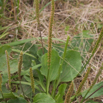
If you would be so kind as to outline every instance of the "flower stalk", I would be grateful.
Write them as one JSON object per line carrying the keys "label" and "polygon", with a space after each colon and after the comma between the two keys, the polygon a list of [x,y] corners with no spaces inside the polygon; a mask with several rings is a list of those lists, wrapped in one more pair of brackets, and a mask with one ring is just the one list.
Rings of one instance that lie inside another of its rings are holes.
{"label": "flower stalk", "polygon": [[23,52],[21,51],[20,53],[18,65],[18,78],[20,82],[20,83],[21,88],[24,98],[25,96],[21,83],[21,74],[22,64],[23,56]]}
{"label": "flower stalk", "polygon": [[103,26],[100,33],[100,34],[95,46],[94,47],[94,48],[90,57],[82,69],[81,72],[84,70],[89,63],[91,59],[94,55],[98,47],[100,42],[101,42],[103,35]]}
{"label": "flower stalk", "polygon": [[51,14],[49,22],[49,28],[48,41],[48,67],[47,80],[47,86],[46,91],[48,95],[49,87],[50,80],[48,79],[50,79],[49,76],[51,61],[51,57],[52,43],[52,30],[54,18],[54,0],[51,0]]}
{"label": "flower stalk", "polygon": [[84,103],[83,102],[85,99],[87,95],[93,87],[95,84],[102,71],[103,67],[103,63],[102,65],[98,71],[98,72],[92,84],[88,90],[83,98],[80,103]]}
{"label": "flower stalk", "polygon": [[70,98],[73,92],[74,86],[72,81],[70,85],[70,86],[66,94],[65,100],[64,103],[70,103],[71,102]]}
{"label": "flower stalk", "polygon": [[18,65],[18,72],[19,80],[21,80],[21,72],[22,64],[22,60],[23,52],[21,51],[20,53]]}
{"label": "flower stalk", "polygon": [[34,84],[34,80],[32,68],[30,68],[30,73],[31,85],[32,90],[35,95],[35,89]]}
{"label": "flower stalk", "polygon": [[44,53],[43,42],[41,32],[40,25],[40,21],[39,16],[40,18],[39,13],[39,0],[35,0],[34,2],[35,2],[36,13],[36,17],[38,25],[38,30],[40,34],[41,41],[42,49],[43,55]]}
{"label": "flower stalk", "polygon": [[8,75],[8,77],[9,81],[8,79],[9,86],[10,91],[11,89],[11,78],[10,69],[9,58],[7,50],[5,51],[6,55],[6,59],[7,63]]}
{"label": "flower stalk", "polygon": [[71,101],[72,101],[77,97],[78,97],[84,84],[86,81],[90,72],[91,68],[89,67],[87,70],[87,71],[82,81],[79,86],[77,91]]}

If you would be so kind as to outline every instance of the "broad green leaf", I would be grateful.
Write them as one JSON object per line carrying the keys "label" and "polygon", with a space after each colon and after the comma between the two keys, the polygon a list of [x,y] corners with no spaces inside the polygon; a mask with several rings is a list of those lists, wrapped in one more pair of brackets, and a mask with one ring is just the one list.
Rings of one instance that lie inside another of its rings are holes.
{"label": "broad green leaf", "polygon": [[65,91],[67,86],[67,84],[61,84],[59,87],[57,95],[56,94],[55,99],[56,103],[64,103],[63,100],[63,96],[65,95]]}
{"label": "broad green leaf", "polygon": [[9,54],[11,50],[11,47],[7,45],[4,46],[0,46],[0,57],[4,55],[5,55],[5,50],[7,50]]}
{"label": "broad green leaf", "polygon": [[65,61],[63,63],[61,77],[60,75],[60,80],[61,82],[65,82],[72,81],[77,75],[80,71],[81,69],[81,63],[82,65],[81,61],[82,63],[80,53],[76,51],[72,50],[68,50],[65,57]]}
{"label": "broad green leaf", "polygon": [[[6,99],[9,98],[17,98],[19,96],[15,93],[11,92],[7,93],[3,93],[3,97]],[[3,99],[1,96],[0,99]]]}
{"label": "broad green leaf", "polygon": [[42,50],[42,48],[38,50],[37,53],[37,54],[39,58],[38,58],[41,63],[41,58],[43,54],[43,50],[45,55],[46,52],[47,54],[47,51],[44,47]]}
{"label": "broad green leaf", "polygon": [[[18,70],[18,60],[16,59],[12,60],[10,62],[10,72],[11,74],[17,72]],[[8,73],[7,69],[6,58],[4,55],[2,58],[4,57],[5,62],[5,64],[3,60],[1,67],[2,69],[1,70],[3,74],[7,74]],[[3,66],[3,64],[4,64],[4,65]]]}
{"label": "broad green leaf", "polygon": [[[50,81],[55,80],[58,74],[59,64],[60,58],[57,51],[53,49],[52,51],[51,58],[51,62],[50,73],[49,77],[50,75]],[[47,77],[48,67],[48,54],[47,53],[43,55],[41,59],[42,68],[40,69],[41,73],[42,74],[46,77]]]}
{"label": "broad green leaf", "polygon": [[41,73],[40,70],[36,70],[38,74],[39,82],[39,84],[46,93],[46,90],[44,84],[44,77]]}
{"label": "broad green leaf", "polygon": [[[89,93],[87,94],[86,98],[99,88],[102,86],[103,86],[103,82],[101,82],[97,84],[93,86],[93,87]],[[103,95],[103,87],[100,89],[91,96],[90,98],[93,98],[98,97]],[[87,91],[86,89],[82,94],[83,97]]]}
{"label": "broad green leaf", "polygon": [[23,56],[23,68],[26,70],[30,68],[31,66],[32,60],[35,60],[37,64],[38,62],[37,58],[36,60],[37,56],[37,46],[36,45],[32,45],[29,41],[28,43],[26,43],[24,48],[23,49],[24,53],[26,50],[27,52],[25,52],[29,54],[35,56],[35,58],[33,57],[31,57],[25,54]]}
{"label": "broad green leaf", "polygon": [[[27,97],[31,97],[32,95],[31,94],[32,92],[31,85],[29,86],[30,85],[26,85],[22,84],[23,92],[22,92],[21,87],[17,92],[20,96],[22,94],[22,96],[24,91],[25,96]],[[20,101],[20,103],[21,103],[21,102]]]}
{"label": "broad green leaf", "polygon": [[57,103],[55,101],[51,96],[44,93],[38,93],[38,94],[34,96],[33,101],[33,103]]}
{"label": "broad green leaf", "polygon": [[23,98],[20,97],[18,98],[8,100],[8,102],[6,103],[29,103]]}
{"label": "broad green leaf", "polygon": [[[0,49],[0,72],[1,70],[3,74],[7,75],[7,64],[6,59],[5,50],[7,50],[9,55],[10,55],[11,49],[11,47],[7,45],[3,46],[1,46]],[[10,69],[11,73],[13,73],[17,71],[18,62],[15,58],[14,60],[11,60],[10,63]],[[8,78],[7,77],[7,79],[8,79]]]}
{"label": "broad green leaf", "polygon": [[91,100],[90,100],[85,103],[101,103],[103,102],[98,102]]}
{"label": "broad green leaf", "polygon": [[2,75],[2,84],[4,85],[8,80],[8,74],[6,73]]}
{"label": "broad green leaf", "polygon": [[[3,95],[5,93],[9,93],[10,92],[7,88],[4,83],[1,83],[5,85],[2,85],[2,89]],[[0,92],[0,100],[2,98],[2,94]],[[7,76],[7,78],[8,78],[8,77]],[[6,80],[6,82],[7,82],[7,81]]]}
{"label": "broad green leaf", "polygon": [[[27,39],[16,41],[9,43],[8,44],[8,45],[13,46],[19,45],[22,44],[35,40],[41,39],[42,38],[39,37],[35,38]],[[65,41],[57,38],[52,38],[53,40],[60,41],[65,43]],[[48,40],[47,39],[49,38],[47,37],[43,37],[42,39]],[[5,43],[4,45],[6,45]]]}
{"label": "broad green leaf", "polygon": [[[24,54],[34,58],[36,58],[36,57],[28,53],[22,51],[23,53]],[[20,54],[21,51],[16,49],[12,49],[12,51],[17,52]]]}
{"label": "broad green leaf", "polygon": [[[8,44],[8,45],[13,46],[14,46],[22,44],[35,40],[35,38],[31,38],[33,39],[27,39],[16,41],[9,43]],[[4,43],[4,45],[5,45],[5,44]]]}
{"label": "broad green leaf", "polygon": [[[29,89],[32,89],[30,88],[31,84],[32,83],[28,82],[21,81],[21,84],[25,86],[25,85],[29,86]],[[35,84],[33,85],[35,85],[35,89],[39,90],[40,92],[39,86],[38,88],[38,84],[35,80]],[[20,81],[12,81],[12,83],[19,84],[20,84]],[[25,90],[27,90],[26,88]],[[21,92],[21,91],[20,90],[20,92]]]}
{"label": "broad green leaf", "polygon": [[[29,68],[28,70],[22,70],[22,71],[21,75],[25,75],[29,74],[29,70],[30,72]],[[33,70],[39,69],[38,68],[42,65],[40,64],[33,66],[32,69]]]}

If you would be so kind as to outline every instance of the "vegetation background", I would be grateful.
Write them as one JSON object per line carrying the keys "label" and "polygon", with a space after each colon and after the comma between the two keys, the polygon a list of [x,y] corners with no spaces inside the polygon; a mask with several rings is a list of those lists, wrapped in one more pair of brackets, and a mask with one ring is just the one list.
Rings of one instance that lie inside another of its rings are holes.
{"label": "vegetation background", "polygon": [[[44,50],[45,53],[47,51],[48,45],[47,41],[48,37],[49,20],[50,16],[51,8],[51,4],[50,0],[40,0],[39,3],[40,14],[39,17],[40,23],[40,27],[38,31],[38,23],[36,17],[35,7],[34,0],[0,0],[0,47],[1,47],[6,44],[8,44],[13,47],[12,48],[12,52],[10,54],[10,59],[14,59],[19,57],[18,54],[19,52],[20,54],[20,50],[23,50],[23,53],[32,57],[36,55],[36,51],[33,55],[34,50],[33,49],[37,50],[36,49],[35,45],[39,45],[39,49],[40,51],[42,47],[46,48]],[[84,63],[85,64],[91,54],[91,52],[99,36],[101,29],[103,26],[103,0],[55,0],[55,8],[52,35],[52,47],[57,49],[61,54],[63,50],[68,36],[70,37],[70,44],[68,45],[68,49],[70,46],[71,50],[78,47],[77,51],[79,51],[81,55],[82,60],[83,58],[82,64]],[[88,65],[91,66],[91,71],[86,83],[84,89],[87,89],[92,83],[103,61],[103,38],[94,55],[90,61]],[[27,65],[23,65],[23,67],[27,69],[27,68],[31,66],[31,64],[27,63],[27,60],[33,64],[34,66],[35,62],[31,61],[31,58],[25,57],[23,57],[23,62]],[[82,80],[84,76],[83,74],[74,79],[74,82],[76,86],[75,88],[77,88]],[[94,98],[95,103],[103,102],[103,96],[99,96],[99,97]],[[102,81],[103,81],[103,72],[101,72],[101,74],[98,79],[97,82],[98,83]],[[25,44],[21,46],[18,45],[21,44]],[[40,38],[42,35],[42,41]],[[11,71],[14,73],[15,70]],[[2,49],[2,47],[0,51],[4,50]],[[1,62],[1,67],[3,67]],[[2,61],[2,57],[0,60],[1,61]],[[39,56],[41,55],[43,54],[39,54]],[[40,61],[38,60],[36,63]],[[15,86],[13,86],[14,88],[15,90]],[[81,96],[79,99],[81,100]],[[78,102],[74,101],[74,103]],[[49,89],[52,89],[52,85],[51,88]],[[43,44],[42,46],[40,45]],[[1,71],[4,69],[0,70]]]}

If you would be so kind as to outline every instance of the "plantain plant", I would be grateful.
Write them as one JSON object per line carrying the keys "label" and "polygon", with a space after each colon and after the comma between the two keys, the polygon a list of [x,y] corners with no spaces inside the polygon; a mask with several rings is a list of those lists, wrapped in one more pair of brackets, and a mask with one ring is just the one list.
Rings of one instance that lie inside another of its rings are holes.
{"label": "plantain plant", "polygon": [[40,20],[39,17],[40,19],[39,8],[39,0],[34,0],[34,1],[36,12],[37,25],[38,30],[40,34],[41,41],[42,49],[43,55],[44,53],[43,40],[42,41],[41,28]]}
{"label": "plantain plant", "polygon": [[[35,55],[29,54],[29,53],[22,50],[23,51],[18,51],[16,52],[20,52],[19,61],[15,62],[14,66],[14,61],[9,58],[10,53],[13,55],[11,51],[15,50],[13,49],[7,45],[0,46],[0,50],[3,52],[0,52],[0,58],[3,59],[5,58],[5,63],[7,60],[7,67],[5,67],[3,61],[2,63],[2,60],[0,65],[2,69],[0,69],[1,73],[0,74],[0,90],[1,94],[0,98],[0,102],[15,103],[19,103],[17,102],[24,103],[71,103],[75,101],[76,100],[78,100],[79,96],[82,96],[82,99],[77,102],[82,103],[88,101],[88,99],[96,97],[95,94],[103,95],[103,93],[97,93],[102,90],[103,90],[103,82],[96,84],[96,82],[102,71],[103,67],[103,64],[100,68],[92,84],[87,90],[83,90],[83,87],[87,79],[91,69],[91,67],[86,68],[97,49],[102,39],[103,33],[103,27],[102,29],[99,37],[90,57],[84,67],[82,67],[82,59],[79,51],[71,49],[68,47],[70,43],[70,37],[68,36],[65,44],[64,51],[60,54],[57,50],[56,48],[52,47],[52,35],[53,24],[54,18],[55,4],[54,0],[51,0],[51,13],[49,22],[48,43],[48,50],[42,55],[40,55],[40,51],[38,50],[33,49],[33,53],[34,52],[36,51]],[[85,74],[84,77],[79,85],[79,86],[76,91],[75,89],[75,85],[74,80],[81,72],[84,68],[87,69]],[[36,0],[36,13],[38,25],[40,25],[39,16],[38,11],[39,13],[38,6],[38,0]],[[30,62],[30,66],[32,67],[26,67],[29,69],[25,69],[25,62],[22,60],[26,57],[24,56],[28,56],[34,61],[29,60],[29,58],[26,58],[26,63]],[[5,83],[9,84],[9,89],[5,88]],[[7,73],[8,75],[8,80],[6,77]],[[38,62],[35,61],[39,58]],[[4,51],[6,54],[6,59],[5,56]],[[7,93],[4,93],[6,89]]]}

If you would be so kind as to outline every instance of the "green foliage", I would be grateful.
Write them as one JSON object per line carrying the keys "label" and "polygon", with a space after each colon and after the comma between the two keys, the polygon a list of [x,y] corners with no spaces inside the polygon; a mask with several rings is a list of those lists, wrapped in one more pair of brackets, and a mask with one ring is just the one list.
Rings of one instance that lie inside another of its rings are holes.
{"label": "green foliage", "polygon": [[61,83],[62,82],[65,82],[72,81],[77,75],[80,71],[81,69],[81,57],[79,52],[72,50],[68,50],[66,54],[65,60],[62,67],[63,68],[62,71],[60,78]]}
{"label": "green foliage", "polygon": [[65,29],[65,33],[66,35],[69,30],[70,26],[66,26]]}
{"label": "green foliage", "polygon": [[33,45],[29,42],[27,43],[26,43],[24,48],[23,49],[21,48],[23,51],[27,51],[25,52],[32,55],[36,57],[34,58],[29,56],[29,55],[24,54],[23,57],[23,68],[26,70],[31,67],[32,60],[35,60],[36,62],[40,62],[36,59],[35,58],[37,58],[37,46],[36,45],[30,46]]}
{"label": "green foliage", "polygon": [[[28,85],[25,83],[26,84],[22,84],[23,91],[25,94],[25,96],[28,96],[26,97],[31,98],[31,96],[32,90],[30,85],[32,84]],[[17,94],[22,94],[22,93],[21,89],[17,91]],[[29,83],[28,81],[27,83]]]}
{"label": "green foliage", "polygon": [[[44,93],[46,92],[46,87],[48,68],[48,54],[46,49],[44,47],[45,53],[46,54],[43,54],[41,49],[37,49],[40,47],[37,45],[33,45],[29,42],[24,45],[26,46],[22,45],[19,49],[18,46],[14,46],[12,47],[17,49],[12,49],[10,46],[4,45],[0,47],[1,52],[0,53],[0,59],[1,63],[0,66],[3,68],[0,68],[0,71],[1,69],[3,75],[2,76],[3,81],[2,86],[3,86],[2,88],[4,99],[7,98],[12,98],[7,101],[7,103],[18,101],[25,103],[27,102],[26,99],[20,98],[23,96],[22,93],[21,89],[18,89],[18,85],[20,85],[20,82],[18,81],[12,81],[12,83],[15,83],[16,89],[15,95],[14,92],[9,93],[11,92],[3,85],[8,81],[6,61],[5,50],[7,50],[10,56],[11,51],[13,51],[19,53],[22,49],[23,51],[23,64],[24,68],[21,72],[21,76],[23,77],[21,81],[21,84],[24,91],[25,95],[26,96],[32,100],[32,96],[33,96],[31,88],[29,71],[29,67],[32,67],[32,69],[34,72],[35,90],[35,94],[36,94],[33,99],[33,103],[56,103],[63,103],[64,101],[63,97],[65,94],[65,92],[67,85],[68,84],[64,83],[59,86],[59,84],[57,84],[55,89],[58,89],[57,93],[54,92],[54,96],[52,97],[48,94]],[[58,44],[60,46],[58,43],[56,48],[56,44],[54,47],[56,49],[52,49],[51,55],[50,75],[49,73],[51,83],[55,83],[54,81],[58,79],[60,80],[59,81],[59,83],[64,82],[68,82],[74,80],[75,77],[77,76],[81,69],[82,65],[82,61],[81,57],[80,52],[76,51],[75,48],[76,47],[74,44],[74,50],[72,50],[69,48],[68,47],[66,52],[65,50],[65,57],[63,57],[64,53],[62,48],[58,48]],[[17,79],[18,76],[15,74],[17,71],[18,65],[18,60],[16,59],[11,59],[10,62],[11,74],[14,74],[11,78],[13,80]],[[100,84],[96,84],[91,90],[86,97],[87,97],[90,95],[102,85],[103,85],[102,81]],[[90,97],[90,98],[94,98],[103,95],[103,93],[102,88],[99,90]],[[59,79],[56,77],[58,77],[59,69],[61,62],[63,63],[62,66]],[[86,91],[85,90],[82,94],[83,97],[85,95]],[[0,95],[1,100],[3,100],[2,95]],[[62,52],[59,51],[59,49],[61,49]],[[14,54],[13,57],[15,57]],[[50,82],[49,85],[51,85]],[[16,56],[17,57],[20,55]],[[79,43],[78,45],[80,45]],[[23,50],[22,48],[23,46]],[[64,49],[66,49],[65,47]],[[22,96],[19,96],[20,95]]]}
{"label": "green foliage", "polygon": [[[6,92],[3,93],[4,99],[9,98],[19,98],[19,96],[15,93],[11,92],[5,93]],[[1,97],[0,100],[2,99]]]}
{"label": "green foliage", "polygon": [[4,5],[3,4],[3,0],[0,0],[0,6]]}
{"label": "green foliage", "polygon": [[[103,82],[101,82],[97,84],[93,86],[93,87],[87,95],[86,97],[87,97],[99,88],[103,85]],[[100,89],[89,98],[92,98],[98,97],[102,95],[103,95],[103,87]],[[82,94],[83,98],[85,94],[86,94],[87,90],[85,90]]]}
{"label": "green foliage", "polygon": [[56,103],[64,103],[64,101],[62,97],[65,95],[65,91],[67,86],[67,84],[63,83],[65,84],[61,84],[58,89],[58,93],[56,94],[55,99]]}
{"label": "green foliage", "polygon": [[[7,27],[2,27],[0,26],[0,31],[5,30],[0,36],[0,39],[4,38],[5,36],[9,34],[9,32],[7,32],[10,27],[8,26]],[[6,30],[5,29],[6,29]]]}
{"label": "green foliage", "polygon": [[[48,39],[48,53],[46,48],[42,48],[44,49],[44,54],[41,48],[40,44],[33,44],[30,42],[36,39],[40,39],[40,37],[36,38],[22,40],[20,41],[16,41],[0,46],[0,69],[2,80],[2,93],[0,93],[0,102],[15,103],[27,103],[27,100],[32,103],[64,103],[64,98],[65,94],[69,94],[68,95],[67,97],[71,97],[72,101],[80,95],[85,99],[89,99],[97,97],[103,95],[103,88],[99,88],[103,86],[103,82],[101,82],[95,85],[96,81],[102,70],[99,71],[98,75],[95,76],[97,77],[94,81],[92,85],[88,90],[84,90],[83,92],[77,93],[77,95],[73,94],[73,96],[72,97],[72,93],[74,89],[74,85],[73,81],[78,75],[81,71],[83,63],[83,59],[82,56],[84,56],[85,57],[87,52],[89,52],[91,45],[93,41],[93,36],[91,35],[90,34],[88,30],[84,30],[81,34],[74,36],[70,44],[69,42],[68,44],[69,38],[68,36],[66,44],[65,41],[57,39],[58,38],[52,38],[52,30],[54,15],[54,1],[57,1],[55,0],[51,0],[51,2],[47,3],[41,10],[39,13],[39,2],[37,4],[37,16],[38,26],[40,22],[39,19],[39,14],[43,9],[51,3],[52,6],[49,27],[49,38],[45,37],[42,38],[47,41]],[[12,90],[10,91],[8,87],[8,77],[7,66],[6,61],[5,50],[7,50],[9,54],[10,58],[10,66],[11,84]],[[88,65],[91,58],[94,54],[99,44],[102,39],[103,33],[103,29],[92,52],[92,54],[86,65]],[[18,68],[18,60],[19,54],[22,50],[23,56],[23,64],[21,59],[21,62],[20,60],[21,65],[19,79],[18,78],[18,72],[17,74]],[[9,27],[0,27],[0,31],[5,30],[1,35],[0,38],[1,39],[7,35],[8,35],[7,29],[8,31]],[[34,79],[32,83],[32,85],[35,84],[33,85],[31,90],[31,84],[30,79],[31,74],[29,74],[29,68],[31,67],[33,71],[32,76]],[[1,12],[3,13],[5,6],[6,2],[2,0],[0,0]],[[19,13],[19,7],[20,1],[18,0],[15,3],[13,0],[13,4],[16,8],[17,13]],[[52,44],[52,39],[63,43],[59,44],[53,44],[53,47]],[[67,89],[68,82],[73,82],[69,86],[69,92],[65,93]],[[65,29],[65,33],[66,35],[70,27],[66,25]],[[97,102],[90,100],[85,103],[97,103]],[[13,14],[14,18],[18,15],[13,12],[11,13]],[[98,29],[100,29],[102,25],[97,25]],[[32,89],[35,89],[35,94],[33,94]],[[13,11],[14,10],[14,6],[10,7]],[[80,88],[80,91],[82,88],[83,84]],[[65,46],[64,48],[64,44],[65,42]],[[86,96],[87,91],[88,93]],[[83,101],[80,102],[83,103]],[[69,48],[68,46],[69,43]],[[83,83],[84,84],[85,80]]]}
{"label": "green foliage", "polygon": [[44,93],[39,93],[36,95],[35,96],[33,99],[33,103],[57,103],[55,101],[51,96]]}
{"label": "green foliage", "polygon": [[91,100],[90,100],[85,103],[101,103],[103,102],[98,102]]}
{"label": "green foliage", "polygon": [[89,51],[90,48],[93,41],[93,37],[94,36],[90,35],[89,31],[85,30],[84,29],[83,33],[79,34],[75,36],[74,37],[70,45],[72,49],[73,48],[77,48],[81,51],[80,52],[86,53],[85,52]]}
{"label": "green foliage", "polygon": [[0,57],[5,55],[5,50],[7,50],[10,54],[11,48],[11,47],[7,45],[3,46],[0,46]]}
{"label": "green foliage", "polygon": [[[7,45],[3,46],[1,46],[0,49],[0,72],[1,70],[3,74],[7,74],[7,66],[6,61],[5,50],[7,50],[10,55],[11,49],[11,47]],[[17,63],[18,63],[17,59],[13,59],[15,60],[11,60],[10,63],[11,73],[13,73],[17,71]]]}
{"label": "green foliage", "polygon": [[20,97],[19,98],[7,100],[9,101],[6,103],[28,103],[26,100]]}
{"label": "green foliage", "polygon": [[[50,81],[55,80],[57,77],[59,68],[59,64],[60,58],[57,51],[53,49],[51,55],[52,53],[51,61],[50,74]],[[42,74],[46,77],[47,77],[48,69],[48,63],[47,65],[48,59],[48,54],[47,53],[43,55],[41,61],[42,66],[40,71],[41,71]]]}

